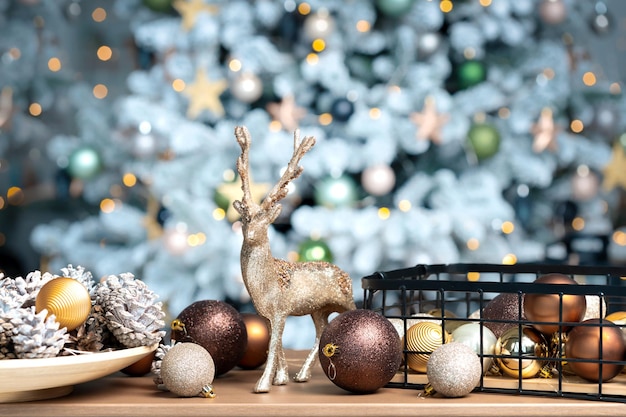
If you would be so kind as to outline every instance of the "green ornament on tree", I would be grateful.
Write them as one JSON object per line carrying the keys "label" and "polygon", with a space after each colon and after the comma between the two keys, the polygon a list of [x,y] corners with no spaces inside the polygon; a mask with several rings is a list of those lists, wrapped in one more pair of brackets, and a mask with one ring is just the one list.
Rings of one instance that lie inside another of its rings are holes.
{"label": "green ornament on tree", "polygon": [[351,177],[347,175],[343,175],[338,177],[329,176],[321,180],[317,186],[314,195],[314,197],[316,204],[332,208],[341,207],[347,207],[352,205],[358,200],[358,186],[355,180]]}
{"label": "green ornament on tree", "polygon": [[468,140],[478,160],[483,160],[491,157],[498,152],[500,144],[500,135],[498,130],[493,125],[486,123],[475,123],[470,129],[468,133]]}
{"label": "green ornament on tree", "polygon": [[462,63],[457,67],[456,76],[457,85],[461,89],[469,88],[483,82],[486,78],[487,71],[484,63],[478,61],[470,60]]}
{"label": "green ornament on tree", "polygon": [[145,6],[154,11],[159,12],[168,12],[173,9],[172,8],[172,0],[143,0],[142,2]]}
{"label": "green ornament on tree", "polygon": [[102,160],[100,155],[96,149],[86,146],[74,150],[69,157],[67,169],[71,177],[74,178],[86,180],[92,178],[100,172],[102,168]]}
{"label": "green ornament on tree", "polygon": [[333,262],[333,256],[329,247],[324,241],[316,239],[309,239],[304,241],[300,244],[298,252],[299,256],[299,261],[305,262],[312,261],[318,261]]}
{"label": "green ornament on tree", "polygon": [[403,15],[409,11],[413,4],[414,0],[377,0],[376,5],[379,11],[385,15],[391,17],[398,17]]}

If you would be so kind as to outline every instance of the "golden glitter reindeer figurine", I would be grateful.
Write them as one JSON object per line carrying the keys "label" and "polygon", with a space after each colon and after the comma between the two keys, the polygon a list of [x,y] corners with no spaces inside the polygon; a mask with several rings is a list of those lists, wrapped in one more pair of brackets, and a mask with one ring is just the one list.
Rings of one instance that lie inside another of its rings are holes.
{"label": "golden glitter reindeer figurine", "polygon": [[277,218],[282,210],[279,201],[286,196],[288,184],[300,176],[303,170],[298,164],[300,160],[315,144],[315,137],[306,137],[300,142],[298,130],[294,134],[294,153],[282,176],[260,204],[254,202],[251,195],[249,180],[249,153],[251,138],[246,127],[237,127],[234,133],[242,151],[237,161],[237,169],[241,179],[243,195],[241,201],[234,201],[233,206],[239,212],[242,221],[243,241],[241,251],[241,267],[243,280],[257,312],[268,319],[271,325],[271,331],[268,356],[264,372],[253,390],[258,393],[270,392],[271,385],[284,385],[289,381],[288,367],[283,350],[282,339],[286,318],[292,316],[312,315],[316,330],[315,343],[294,380],[298,382],[305,382],[310,378],[311,370],[318,356],[318,350],[321,334],[328,322],[329,315],[335,312],[339,313],[356,308],[353,297],[351,277],[336,266],[326,262],[290,262],[272,257],[267,229]]}

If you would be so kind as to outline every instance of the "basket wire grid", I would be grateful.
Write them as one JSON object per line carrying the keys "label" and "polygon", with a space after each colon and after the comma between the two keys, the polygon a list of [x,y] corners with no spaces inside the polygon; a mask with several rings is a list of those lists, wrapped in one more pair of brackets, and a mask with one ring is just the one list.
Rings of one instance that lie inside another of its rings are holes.
{"label": "basket wire grid", "polygon": [[[363,307],[377,312],[395,322],[401,337],[411,326],[411,320],[424,318],[424,313],[432,313],[443,327],[442,343],[446,342],[446,334],[462,324],[473,322],[480,323],[480,359],[491,358],[492,362],[505,356],[483,353],[483,330],[485,325],[496,324],[517,327],[521,340],[523,327],[541,324],[558,324],[559,329],[590,325],[582,322],[563,322],[563,295],[584,295],[588,303],[596,306],[597,316],[602,318],[613,312],[626,311],[626,286],[621,284],[626,277],[626,267],[540,264],[499,265],[495,264],[444,264],[438,265],[418,265],[408,268],[376,273],[362,278]],[[603,366],[611,364],[626,365],[626,358],[611,361],[602,357],[603,330],[606,325],[601,320],[599,326],[599,359],[585,359],[565,358],[566,332],[559,331],[548,337],[549,351],[546,355],[536,356],[521,353],[505,359],[518,361],[521,370],[523,361],[536,360],[549,365],[549,375],[541,374],[532,378],[495,376],[485,368],[475,392],[533,395],[622,402],[626,403],[626,372],[608,381],[602,381]],[[523,298],[525,294],[557,294],[559,301],[559,321],[529,321],[523,317]],[[402,337],[404,361],[397,375],[388,383],[388,387],[424,389],[428,383],[426,375],[412,370],[408,365],[408,355],[415,354],[430,355],[430,351],[409,350],[406,340]],[[483,308],[499,294],[515,294],[517,298],[517,318],[483,318]],[[599,381],[587,381],[566,372],[568,362],[584,361],[598,364]],[[538,277],[548,274],[563,274],[584,285],[534,283]],[[626,323],[615,323],[623,333],[626,329]]]}

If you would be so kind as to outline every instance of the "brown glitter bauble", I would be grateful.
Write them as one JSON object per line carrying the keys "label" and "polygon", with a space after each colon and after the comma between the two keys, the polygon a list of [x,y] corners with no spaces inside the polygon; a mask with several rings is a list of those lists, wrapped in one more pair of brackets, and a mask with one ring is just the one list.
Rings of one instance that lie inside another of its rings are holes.
{"label": "brown glitter bauble", "polygon": [[243,369],[255,369],[262,365],[267,361],[270,337],[270,325],[267,319],[257,314],[249,313],[240,313],[246,327],[247,333],[247,347],[243,356],[237,365]]}
{"label": "brown glitter bauble", "polygon": [[233,307],[223,301],[213,300],[202,300],[193,303],[184,309],[176,319],[185,327],[181,330],[172,328],[171,338],[177,341],[192,341],[204,347],[210,354],[215,364],[216,375],[222,375],[235,367],[244,355],[247,343],[247,333],[245,324],[239,312]]}
{"label": "brown glitter bauble", "polygon": [[402,350],[400,340],[394,327],[388,319],[379,314],[369,310],[357,309],[342,313],[330,321],[322,333],[320,343],[319,357],[321,365],[327,377],[337,386],[348,391],[356,393],[371,393],[382,387],[390,381],[398,370],[402,360]]}
{"label": "brown glitter bauble", "polygon": [[520,299],[517,293],[502,293],[497,296],[488,302],[483,309],[482,317],[485,321],[484,326],[490,329],[498,339],[507,329],[517,325],[520,320],[520,311],[522,321],[524,316],[520,306]]}
{"label": "brown glitter bauble", "polygon": [[430,384],[436,392],[446,397],[461,397],[467,395],[479,384],[482,373],[481,361],[475,351],[470,347],[462,343],[456,342],[452,342],[447,344],[442,345],[431,354],[427,366],[427,372],[428,380]]}
{"label": "brown glitter bauble", "polygon": [[[532,323],[532,326],[544,334],[549,335],[559,331],[566,332],[571,328],[571,323],[575,323],[579,322],[584,318],[586,310],[586,300],[585,295],[563,294],[561,303],[560,294],[556,293],[548,294],[544,294],[528,293],[524,295],[523,306],[524,313],[528,321],[547,322],[556,322],[555,324]],[[575,280],[565,275],[556,273],[541,276],[534,281],[534,283],[540,284],[555,284],[578,285]],[[563,323],[570,323],[568,326]],[[557,323],[561,321],[561,326]]]}
{"label": "brown glitter bauble", "polygon": [[127,375],[135,377],[142,376],[148,374],[151,370],[151,366],[153,361],[155,357],[156,351],[152,351],[154,352],[148,354],[134,363],[121,370],[121,372]]}
{"label": "brown glitter bauble", "polygon": [[[568,334],[568,338],[565,344],[565,353],[570,369],[577,375],[584,379],[594,382],[611,380],[625,368],[623,364],[612,363],[584,362],[573,361],[570,359],[581,359],[609,361],[623,361],[626,353],[626,345],[623,334],[620,328],[608,320],[596,319],[589,319],[581,323],[586,325],[575,326]],[[600,349],[600,340],[602,345]]]}

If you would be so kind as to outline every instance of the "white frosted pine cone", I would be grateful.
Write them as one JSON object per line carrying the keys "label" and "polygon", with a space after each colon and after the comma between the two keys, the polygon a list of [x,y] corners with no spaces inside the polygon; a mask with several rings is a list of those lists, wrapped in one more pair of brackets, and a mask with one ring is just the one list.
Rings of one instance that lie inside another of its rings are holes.
{"label": "white frosted pine cone", "polygon": [[38,269],[29,273],[26,278],[20,277],[12,278],[8,277],[0,280],[0,303],[12,304],[15,307],[26,307],[34,305],[38,293],[42,286],[55,277],[49,271],[42,274]]}
{"label": "white frosted pine cone", "polygon": [[151,372],[154,376],[152,381],[161,389],[166,389],[164,385],[163,380],[160,373],[162,361],[165,356],[170,349],[175,345],[176,341],[171,341],[169,345],[164,344],[160,344],[157,348],[155,352],[155,357],[151,365]]}
{"label": "white frosted pine cone", "polygon": [[88,289],[89,293],[93,298],[93,293],[95,289],[95,286],[92,273],[81,266],[73,267],[73,264],[68,264],[67,267],[61,269],[63,276],[75,279],[82,284]]}
{"label": "white frosted pine cone", "polygon": [[111,275],[102,280],[96,290],[96,303],[102,307],[107,321],[107,325],[109,329],[120,343],[129,348],[141,346],[149,346],[160,342],[165,333],[163,329],[165,313],[162,308],[162,302],[155,302],[158,297],[143,281],[135,279],[131,272],[118,275]]}
{"label": "white frosted pine cone", "polygon": [[35,312],[35,307],[28,307],[14,310],[9,314],[9,320],[12,326],[11,333],[11,339],[16,357],[22,359],[48,358],[57,356],[63,348],[68,338],[65,327],[59,329],[59,324],[52,315],[48,317],[45,309],[38,313]]}

